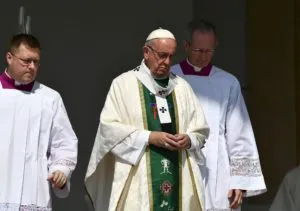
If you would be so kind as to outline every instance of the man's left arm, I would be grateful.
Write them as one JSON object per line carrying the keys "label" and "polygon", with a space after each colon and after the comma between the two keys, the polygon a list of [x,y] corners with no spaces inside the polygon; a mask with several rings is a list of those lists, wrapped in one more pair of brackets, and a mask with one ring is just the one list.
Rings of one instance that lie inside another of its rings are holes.
{"label": "man's left arm", "polygon": [[56,111],[53,119],[50,138],[49,153],[49,175],[48,179],[52,185],[53,190],[57,197],[63,198],[68,196],[70,191],[70,181],[71,175],[75,168],[77,161],[77,138],[73,130],[67,114],[62,100],[60,96],[59,96],[56,102]]}
{"label": "man's left arm", "polygon": [[226,142],[229,156],[231,176],[230,185],[228,196],[230,198],[236,199],[235,195],[240,195],[241,193],[245,196],[251,196],[260,194],[266,191],[264,179],[260,165],[259,157],[255,140],[250,120],[238,80],[231,86],[231,90],[227,108],[225,124],[225,130]]}

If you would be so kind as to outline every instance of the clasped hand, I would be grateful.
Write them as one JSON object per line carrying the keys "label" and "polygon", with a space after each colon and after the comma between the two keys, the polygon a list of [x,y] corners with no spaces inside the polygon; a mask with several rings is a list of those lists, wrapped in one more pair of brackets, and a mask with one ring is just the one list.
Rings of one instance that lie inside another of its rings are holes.
{"label": "clasped hand", "polygon": [[164,132],[151,132],[150,136],[149,137],[149,144],[156,145],[154,146],[165,148],[169,150],[175,151],[176,150],[189,149],[191,146],[191,142],[190,137],[186,134],[178,134],[174,135]]}

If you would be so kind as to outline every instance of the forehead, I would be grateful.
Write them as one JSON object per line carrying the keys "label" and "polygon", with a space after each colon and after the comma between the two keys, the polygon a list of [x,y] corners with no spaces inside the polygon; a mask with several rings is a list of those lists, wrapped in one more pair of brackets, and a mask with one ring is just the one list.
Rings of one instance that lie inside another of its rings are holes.
{"label": "forehead", "polygon": [[193,32],[192,39],[192,43],[193,45],[197,45],[199,47],[214,47],[216,43],[216,38],[213,32],[212,31],[204,32],[197,30]]}
{"label": "forehead", "polygon": [[37,48],[32,48],[27,45],[23,44],[22,43],[19,47],[14,50],[14,53],[20,55],[35,57],[39,57],[40,55],[40,50]]}
{"label": "forehead", "polygon": [[175,40],[173,39],[156,39],[152,41],[152,45],[154,46],[157,51],[170,52],[174,52],[176,51],[176,47],[177,45]]}

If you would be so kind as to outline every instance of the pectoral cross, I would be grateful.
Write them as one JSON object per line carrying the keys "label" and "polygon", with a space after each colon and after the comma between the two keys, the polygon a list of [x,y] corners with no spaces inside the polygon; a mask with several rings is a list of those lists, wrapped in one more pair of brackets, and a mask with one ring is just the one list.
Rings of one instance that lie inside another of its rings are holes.
{"label": "pectoral cross", "polygon": [[158,95],[163,95],[164,94],[168,91],[165,90],[162,90],[158,92],[160,94]]}
{"label": "pectoral cross", "polygon": [[163,107],[161,107],[160,110],[162,113],[166,112],[168,110]]}

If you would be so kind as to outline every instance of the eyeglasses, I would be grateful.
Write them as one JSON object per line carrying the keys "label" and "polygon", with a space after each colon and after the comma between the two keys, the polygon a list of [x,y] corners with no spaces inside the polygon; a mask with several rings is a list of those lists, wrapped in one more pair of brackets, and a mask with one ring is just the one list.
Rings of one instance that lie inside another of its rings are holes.
{"label": "eyeglasses", "polygon": [[152,51],[155,52],[159,59],[160,60],[164,61],[165,60],[168,58],[172,59],[172,57],[176,54],[170,54],[166,52],[160,52],[155,50],[149,45],[146,46]]}
{"label": "eyeglasses", "polygon": [[21,61],[20,63],[24,66],[28,66],[32,63],[37,67],[41,66],[40,65],[40,61],[36,59],[29,58],[27,59],[21,58],[17,56],[10,52],[12,56],[13,56]]}
{"label": "eyeglasses", "polygon": [[191,48],[192,52],[194,52],[204,54],[209,54],[215,52],[215,49],[207,49],[195,48]]}

